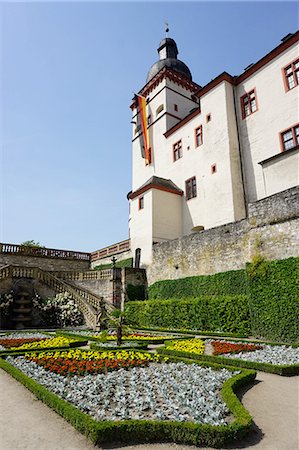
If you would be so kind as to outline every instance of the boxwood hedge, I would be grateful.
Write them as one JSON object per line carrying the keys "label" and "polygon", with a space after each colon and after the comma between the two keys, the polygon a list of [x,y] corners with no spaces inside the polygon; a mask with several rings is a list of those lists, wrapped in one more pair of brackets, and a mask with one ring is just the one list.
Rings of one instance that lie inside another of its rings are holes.
{"label": "boxwood hedge", "polygon": [[247,295],[239,295],[231,296],[227,295],[225,296],[199,296],[195,298],[141,301],[127,302],[125,310],[126,320],[134,326],[143,327],[170,327],[208,330],[212,332],[225,332],[238,333],[245,335],[249,333],[251,328],[248,301]]}

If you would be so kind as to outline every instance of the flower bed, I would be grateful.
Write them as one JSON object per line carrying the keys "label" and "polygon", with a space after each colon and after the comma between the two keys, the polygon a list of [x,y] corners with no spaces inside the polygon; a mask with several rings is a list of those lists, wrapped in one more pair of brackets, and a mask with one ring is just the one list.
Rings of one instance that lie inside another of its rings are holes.
{"label": "flower bed", "polygon": [[67,347],[78,344],[83,345],[84,342],[80,340],[74,338],[70,338],[64,337],[58,336],[60,337],[48,338],[50,339],[45,339],[38,341],[29,342],[19,346],[10,348],[10,350],[26,350],[45,349],[50,348]]}
{"label": "flower bed", "polygon": [[47,334],[36,332],[17,332],[13,333],[10,333],[4,334],[0,336],[0,351],[6,350],[8,348],[15,347],[19,347],[27,343],[35,342],[43,340],[50,338],[51,337]]}
{"label": "flower bed", "polygon": [[[153,362],[146,367],[115,371],[104,374],[92,374],[70,377],[48,372],[45,368],[23,357],[8,357],[6,361],[0,358],[0,366],[31,390],[36,396],[65,418],[78,430],[86,435],[97,445],[109,442],[135,443],[154,442],[176,442],[180,444],[221,447],[226,443],[240,438],[251,429],[252,419],[239,401],[234,392],[238,387],[248,384],[256,376],[254,371],[243,371],[236,375],[226,370],[215,370],[199,367],[200,363],[157,364]],[[235,416],[234,422],[224,425],[232,420],[231,413]],[[90,352],[80,352],[87,357]],[[209,423],[221,423],[220,427]],[[122,352],[108,352],[116,355]],[[221,400],[220,390],[225,403]]]}
{"label": "flower bed", "polygon": [[153,358],[147,357],[142,354],[131,356],[127,354],[118,354],[118,355],[109,353],[101,354],[93,352],[84,353],[73,350],[68,351],[70,352],[63,352],[32,354],[26,354],[25,357],[27,361],[31,361],[51,372],[54,372],[60,375],[77,375],[82,376],[87,374],[106,373],[113,370],[124,369],[148,365]]}
{"label": "flower bed", "polygon": [[204,348],[205,350],[204,341],[200,339],[195,338],[197,339],[184,340],[180,341],[170,341],[170,342],[165,345],[167,345],[167,349],[177,351],[189,352],[190,353],[200,355],[204,354]]}
{"label": "flower bed", "polygon": [[237,343],[233,342],[217,341],[211,341],[211,345],[213,346],[213,355],[224,354],[229,354],[243,352],[248,352],[258,350],[264,348],[260,345],[259,345],[248,343]]}
{"label": "flower bed", "polygon": [[[175,356],[202,360],[200,361],[213,362],[219,364],[255,369],[286,376],[290,376],[299,374],[299,348],[285,345],[267,344],[260,343],[257,345],[254,343],[233,342],[224,340],[216,345],[216,350],[223,350],[225,353],[218,353],[215,355],[211,355],[203,353],[197,353],[196,348],[194,351],[190,343],[190,348],[171,348],[168,344],[166,347],[157,350],[159,354]],[[204,341],[207,344],[211,344],[216,341],[208,339]],[[238,353],[233,352],[238,351]]]}
{"label": "flower bed", "polygon": [[[117,421],[127,419],[140,419],[184,421],[217,425],[224,425],[228,423],[229,411],[219,395],[219,391],[225,381],[229,379],[234,374],[225,369],[216,372],[208,368],[202,368],[194,364],[175,363],[149,364],[150,356],[141,360],[137,356],[132,360],[128,354],[126,359],[109,359],[112,355],[107,354],[107,360],[97,359],[100,354],[93,360],[84,359],[80,360],[46,356],[8,357],[9,362],[37,381],[89,414],[97,420],[108,420]],[[135,367],[128,371],[122,370],[132,364],[143,365],[143,368]],[[104,360],[112,372],[107,373],[102,365]],[[66,377],[68,367],[74,376],[71,380]],[[90,368],[92,375],[86,373],[86,368]],[[120,356],[114,353],[113,357]],[[77,372],[81,377],[76,376]]]}

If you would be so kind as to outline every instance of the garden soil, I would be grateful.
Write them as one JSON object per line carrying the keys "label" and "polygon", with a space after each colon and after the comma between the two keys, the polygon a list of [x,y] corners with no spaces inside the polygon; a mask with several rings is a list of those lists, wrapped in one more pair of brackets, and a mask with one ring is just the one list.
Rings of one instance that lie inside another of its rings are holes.
{"label": "garden soil", "polygon": [[[24,387],[0,369],[0,450],[95,450],[100,448],[92,445],[88,440],[54,412],[37,399]],[[299,444],[299,391],[299,377],[282,377],[275,375],[258,372],[257,378],[252,387],[240,394],[243,403],[255,420],[255,430],[247,440],[226,448],[232,450],[248,448],[254,450],[299,450]],[[141,450],[193,450],[197,447],[174,444],[145,444],[147,445],[111,446],[106,446],[105,449]]]}

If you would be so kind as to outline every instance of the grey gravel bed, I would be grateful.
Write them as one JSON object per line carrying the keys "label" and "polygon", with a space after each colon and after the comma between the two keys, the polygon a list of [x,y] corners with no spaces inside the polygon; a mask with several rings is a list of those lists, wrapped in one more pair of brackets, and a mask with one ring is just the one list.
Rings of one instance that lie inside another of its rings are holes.
{"label": "grey gravel bed", "polygon": [[77,376],[69,378],[47,371],[33,362],[26,361],[24,357],[8,357],[6,360],[62,398],[68,401],[97,420],[112,420],[135,419],[189,421],[214,425],[228,424],[230,420],[230,413],[220,395],[220,390],[224,382],[238,372],[233,373],[225,369],[215,371],[209,368],[202,368],[194,364],[174,363],[152,363],[148,367],[126,370],[122,369],[104,374]]}

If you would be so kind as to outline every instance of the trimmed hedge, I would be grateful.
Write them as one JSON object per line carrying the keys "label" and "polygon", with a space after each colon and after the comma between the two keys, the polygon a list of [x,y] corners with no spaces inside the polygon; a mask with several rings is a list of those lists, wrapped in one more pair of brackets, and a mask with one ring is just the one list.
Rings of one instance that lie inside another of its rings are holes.
{"label": "trimmed hedge", "polygon": [[247,336],[243,334],[242,334],[219,332],[204,331],[200,330],[175,328],[155,327],[141,327],[136,330],[139,331],[147,331],[175,333],[180,334],[184,334],[188,336],[193,337],[196,335],[201,335],[210,337],[223,337],[242,338],[246,338]]}
{"label": "trimmed hedge", "polygon": [[254,263],[246,265],[249,289],[249,303],[252,320],[252,331],[254,336],[275,340],[292,342],[299,341],[299,258],[289,258],[284,260],[266,261],[258,257]]}
{"label": "trimmed hedge", "polygon": [[7,362],[0,358],[0,367],[11,375],[25,386],[41,400],[74,426],[80,432],[87,436],[94,444],[98,445],[109,442],[134,443],[157,442],[173,442],[200,446],[211,446],[220,448],[227,443],[241,438],[251,430],[253,422],[251,417],[236,396],[235,391],[240,387],[253,381],[256,375],[254,371],[243,371],[225,382],[221,391],[223,399],[236,419],[232,424],[217,426],[184,422],[177,422],[138,420],[130,420],[115,422],[110,421],[98,422],[72,405],[51,392]]}
{"label": "trimmed hedge", "polygon": [[[126,258],[128,259],[121,260],[116,262],[116,268],[122,268],[129,267],[133,267],[133,258]],[[102,264],[94,267],[93,270],[100,270],[111,269],[112,267],[112,263],[105,263],[107,264]]]}
{"label": "trimmed hedge", "polygon": [[234,296],[202,296],[195,298],[142,301],[128,302],[125,307],[125,316],[127,321],[134,326],[143,327],[171,327],[209,330],[212,332],[222,332],[239,333],[246,336],[249,333],[251,328],[248,301],[247,295],[236,295]]}
{"label": "trimmed hedge", "polygon": [[157,353],[161,355],[170,356],[174,356],[182,358],[188,358],[191,360],[198,360],[202,362],[206,362],[208,364],[212,363],[222,365],[227,367],[230,366],[241,368],[252,369],[275,374],[283,376],[292,376],[299,375],[299,364],[293,365],[274,365],[266,363],[262,363],[251,361],[246,361],[238,359],[234,359],[226,358],[222,356],[202,355],[198,355],[193,353],[173,350],[168,349],[164,347],[157,349]]}
{"label": "trimmed hedge", "polygon": [[246,270],[237,270],[235,271],[228,271],[206,276],[196,276],[172,280],[159,281],[148,287],[148,296],[149,300],[179,298],[186,298],[186,292],[189,297],[199,297],[203,295],[214,295],[218,296],[227,295],[236,295],[247,294],[247,287]]}

